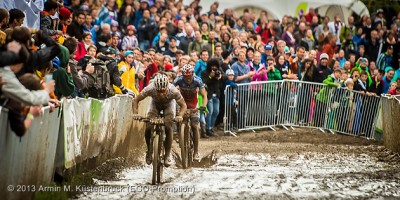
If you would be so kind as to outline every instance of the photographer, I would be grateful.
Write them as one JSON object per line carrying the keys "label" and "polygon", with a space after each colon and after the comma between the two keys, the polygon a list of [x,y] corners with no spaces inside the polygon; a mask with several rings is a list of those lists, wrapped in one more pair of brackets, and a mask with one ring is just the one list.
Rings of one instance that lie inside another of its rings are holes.
{"label": "photographer", "polygon": [[206,118],[207,129],[206,132],[208,136],[217,136],[212,129],[214,127],[217,117],[219,113],[220,102],[219,97],[220,99],[220,86],[222,79],[222,71],[220,68],[220,64],[218,59],[216,58],[212,58],[207,62],[207,66],[205,70],[201,73],[203,82],[206,84],[208,90],[207,93],[208,102],[207,106],[209,113]]}

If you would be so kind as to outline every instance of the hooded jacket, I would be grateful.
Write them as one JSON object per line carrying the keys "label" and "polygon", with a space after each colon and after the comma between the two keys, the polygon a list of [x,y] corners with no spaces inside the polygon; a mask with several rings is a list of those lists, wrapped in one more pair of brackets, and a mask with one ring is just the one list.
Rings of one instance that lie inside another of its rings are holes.
{"label": "hooded jacket", "polygon": [[63,97],[67,97],[73,94],[75,87],[73,80],[72,74],[67,72],[66,69],[70,56],[69,57],[69,52],[67,48],[61,45],[60,44],[59,49],[61,52],[58,56],[60,60],[60,65],[57,70],[53,72],[53,78],[55,81],[55,95],[60,99]]}

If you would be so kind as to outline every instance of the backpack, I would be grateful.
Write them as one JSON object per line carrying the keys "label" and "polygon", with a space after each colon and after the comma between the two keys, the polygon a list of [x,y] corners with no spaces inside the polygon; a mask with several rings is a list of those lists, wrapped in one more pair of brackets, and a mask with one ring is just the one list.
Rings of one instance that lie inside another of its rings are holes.
{"label": "backpack", "polygon": [[113,88],[111,86],[110,74],[106,66],[110,61],[105,62],[99,59],[94,59],[90,60],[90,62],[94,67],[94,72],[92,75],[95,79],[95,81],[94,86],[97,91],[99,99],[100,98],[106,98],[112,96],[113,92]]}

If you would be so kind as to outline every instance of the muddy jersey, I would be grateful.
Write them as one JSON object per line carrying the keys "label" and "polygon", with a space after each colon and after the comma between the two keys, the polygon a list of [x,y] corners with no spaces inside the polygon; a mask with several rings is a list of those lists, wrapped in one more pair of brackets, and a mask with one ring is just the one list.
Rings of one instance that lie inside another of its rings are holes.
{"label": "muddy jersey", "polygon": [[178,76],[174,81],[174,85],[177,86],[179,86],[179,89],[186,103],[188,109],[193,109],[197,107],[198,101],[198,92],[199,90],[204,88],[205,87],[204,84],[200,78],[196,76],[193,77],[193,80],[191,84],[187,84],[184,80],[183,76]]}
{"label": "muddy jersey", "polygon": [[151,84],[144,88],[141,93],[144,97],[152,97],[152,101],[158,106],[156,107],[164,107],[164,108],[168,106],[172,100],[176,100],[177,101],[181,99],[182,97],[181,93],[179,91],[174,85],[168,83],[167,92],[165,95],[162,95],[158,92],[157,91],[155,86],[154,83],[151,83]]}

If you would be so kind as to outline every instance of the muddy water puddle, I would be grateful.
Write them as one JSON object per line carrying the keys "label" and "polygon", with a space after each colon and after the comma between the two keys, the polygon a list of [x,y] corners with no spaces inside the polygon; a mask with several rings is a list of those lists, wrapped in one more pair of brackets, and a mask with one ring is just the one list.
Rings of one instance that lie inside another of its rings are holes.
{"label": "muddy water puddle", "polygon": [[[85,192],[79,196],[79,199],[180,199],[184,198],[197,199],[241,199],[245,198],[280,199],[324,199],[341,198],[359,199],[372,198],[376,199],[391,198],[395,199],[400,198],[400,172],[399,165],[381,161],[377,158],[368,154],[357,154],[338,152],[334,153],[312,152],[296,152],[276,154],[262,153],[254,153],[207,155],[203,161],[205,167],[198,167],[184,170],[174,166],[164,169],[164,183],[155,187],[150,184],[152,169],[149,165],[136,168],[127,169],[119,174],[120,180],[113,181],[96,180],[96,187],[112,188],[107,191]],[[212,162],[214,164],[210,166],[205,165]]]}

